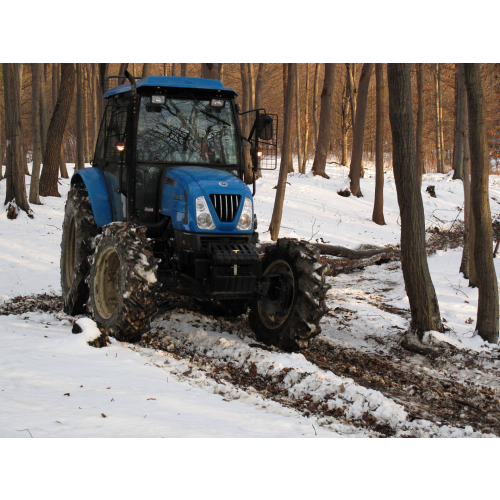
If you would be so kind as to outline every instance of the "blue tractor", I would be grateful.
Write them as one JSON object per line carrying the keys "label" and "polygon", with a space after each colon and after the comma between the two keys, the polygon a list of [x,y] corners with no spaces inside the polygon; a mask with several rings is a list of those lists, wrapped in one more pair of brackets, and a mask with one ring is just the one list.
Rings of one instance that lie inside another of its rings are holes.
{"label": "blue tractor", "polygon": [[[276,164],[277,118],[261,109],[251,111],[255,118],[249,137],[242,137],[235,92],[216,80],[180,77],[149,77],[138,80],[127,73],[104,94],[105,108],[91,168],[80,170],[73,175],[66,205],[61,248],[61,280],[65,311],[71,315],[90,313],[102,331],[122,341],[136,342],[150,329],[150,320],[156,311],[155,296],[161,290],[217,304],[228,314],[249,313],[249,323],[259,341],[291,351],[307,347],[310,339],[320,332],[320,320],[326,311],[324,265],[319,264],[317,252],[304,242],[284,238],[267,248],[263,256],[256,251],[257,234],[251,183],[255,192],[255,172],[264,166],[266,158]],[[245,168],[250,156],[251,166]]]}

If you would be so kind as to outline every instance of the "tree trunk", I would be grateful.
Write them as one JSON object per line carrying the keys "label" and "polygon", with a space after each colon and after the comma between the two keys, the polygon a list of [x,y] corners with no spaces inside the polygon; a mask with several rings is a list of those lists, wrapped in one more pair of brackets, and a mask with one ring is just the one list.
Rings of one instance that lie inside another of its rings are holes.
{"label": "tree trunk", "polygon": [[83,86],[82,67],[82,63],[76,63],[76,156],[75,171],[77,171],[84,168],[84,153],[83,110]]}
{"label": "tree trunk", "polygon": [[325,63],[325,75],[322,93],[321,94],[321,106],[319,130],[316,147],[315,155],[312,169],[313,175],[319,175],[325,178],[330,178],[325,172],[327,156],[329,148],[330,137],[331,115],[332,100],[333,96],[335,79],[335,63]]}
{"label": "tree trunk", "polygon": [[435,96],[435,105],[436,127],[436,148],[437,170],[438,173],[444,173],[443,152],[441,148],[441,124],[440,120],[441,112],[440,110],[441,106],[440,81],[439,83],[440,72],[438,63],[436,63],[434,70]]}
{"label": "tree trunk", "polygon": [[4,98],[7,148],[6,148],[8,168],[6,174],[7,180],[5,204],[14,201],[19,208],[30,214],[31,212],[26,195],[25,176],[25,161],[21,115],[21,94],[20,71],[19,64],[15,63],[3,63]]}
{"label": "tree trunk", "polygon": [[50,121],[46,88],[46,77],[45,73],[44,66],[42,66],[41,75],[41,83],[40,94],[41,98],[40,103],[40,113],[41,127],[42,149],[42,156],[43,154],[47,139],[47,132]]}
{"label": "tree trunk", "polygon": [[181,76],[183,77],[187,77],[187,63],[182,63],[180,64],[181,68]]}
{"label": "tree trunk", "polygon": [[308,145],[309,141],[309,63],[306,63],[306,79],[305,94],[306,98],[304,112],[305,131],[304,132],[304,152],[301,173],[306,174],[306,164],[308,159],[309,149]]}
{"label": "tree trunk", "polygon": [[220,80],[220,76],[222,65],[222,63],[201,63],[201,78]]}
{"label": "tree trunk", "polygon": [[341,164],[346,167],[348,160],[348,143],[349,119],[348,117],[349,113],[350,103],[347,88],[347,80],[343,87],[342,103],[341,116],[342,120],[341,125],[341,143],[342,153]]}
{"label": "tree trunk", "polygon": [[375,67],[376,71],[376,177],[375,194],[374,207],[372,216],[372,220],[379,225],[385,225],[385,220],[383,210],[383,197],[384,175],[384,124],[383,109],[384,95],[383,64],[377,63]]}
{"label": "tree trunk", "polygon": [[176,63],[172,63],[171,66],[171,76],[176,76],[176,70],[177,68]]}
{"label": "tree trunk", "polygon": [[357,100],[357,96],[358,90],[355,83],[355,63],[346,63],[347,75],[347,81],[348,85],[349,95],[351,110],[351,122],[353,129],[354,133],[354,127],[356,116]]}
{"label": "tree trunk", "polygon": [[423,63],[418,63],[417,78],[418,105],[417,114],[416,146],[416,159],[419,183],[420,188],[422,184],[422,178],[424,171],[423,146],[423,137],[424,115],[424,76]]}
{"label": "tree trunk", "polygon": [[493,242],[491,216],[489,202],[489,156],[486,120],[486,105],[481,80],[480,63],[469,63],[464,65],[465,81],[467,89],[470,152],[471,158],[471,206],[475,229],[475,250],[473,256],[477,273],[478,299],[478,308],[476,330],[483,340],[493,343],[498,343],[499,321],[499,304],[496,272],[494,267],[492,249]]}
{"label": "tree trunk", "polygon": [[40,117],[40,103],[41,97],[40,93],[41,87],[41,64],[33,63],[32,66],[32,95],[31,118],[31,127],[33,146],[33,151],[32,174],[29,195],[29,202],[33,204],[41,204],[39,193],[39,180],[42,154],[41,145],[41,125],[39,117]]}
{"label": "tree trunk", "polygon": [[[283,93],[284,105],[283,109],[285,110],[287,106],[286,100],[287,98],[287,92],[288,72],[289,64],[283,64]],[[287,173],[294,173],[292,153],[292,149],[290,146],[288,156],[285,160],[287,167]]]}
{"label": "tree trunk", "polygon": [[411,312],[411,330],[422,338],[425,331],[433,330],[442,331],[440,310],[428,267],[425,244],[425,224],[423,204],[418,182],[416,166],[415,143],[412,105],[410,68],[408,64],[388,64],[389,108],[393,142],[393,163],[398,202],[401,215],[401,249],[403,274]]}
{"label": "tree trunk", "polygon": [[457,77],[457,85],[456,90],[457,94],[456,105],[456,116],[455,139],[455,143],[453,161],[453,168],[454,172],[453,179],[463,179],[463,151],[464,129],[464,109],[466,105],[464,97],[466,91],[465,86],[463,68],[463,62],[457,65],[458,72]]}
{"label": "tree trunk", "polygon": [[[240,63],[240,71],[242,87],[242,113],[251,110],[251,98],[252,92],[251,88],[252,82],[250,81],[249,70],[247,63]],[[244,179],[247,184],[251,184],[253,180],[252,157],[251,159],[250,145],[247,141],[243,141],[244,167]],[[242,132],[245,137],[248,137],[250,130],[250,114],[245,114],[241,116],[241,122]]]}
{"label": "tree trunk", "polygon": [[61,66],[61,83],[57,102],[49,127],[47,135],[47,143],[43,159],[43,167],[40,179],[40,196],[54,196],[59,197],[58,186],[58,175],[61,146],[68,116],[69,115],[75,82],[75,71],[74,64],[64,62]]}
{"label": "tree trunk", "polygon": [[87,67],[88,83],[87,89],[89,94],[89,100],[88,100],[90,108],[90,114],[91,132],[89,142],[89,157],[93,158],[97,133],[96,126],[95,110],[94,101],[94,93],[92,77],[91,68],[90,63]]}
{"label": "tree trunk", "polygon": [[152,63],[144,63],[143,66],[142,78],[148,77],[151,76],[151,72],[152,68],[151,69]]}
{"label": "tree trunk", "polygon": [[104,101],[103,96],[105,88],[105,84],[108,73],[108,69],[109,63],[96,63],[95,66],[96,73],[95,74],[96,79],[98,79],[97,90],[98,88],[97,95],[99,114],[99,118],[98,122],[100,122],[104,113]]}
{"label": "tree trunk", "polygon": [[349,176],[351,180],[350,185],[351,195],[361,198],[362,194],[360,187],[360,182],[362,166],[363,147],[365,123],[366,116],[367,100],[370,79],[373,69],[374,63],[364,63],[359,82],[358,93],[356,107],[356,114],[353,131],[353,144],[352,149],[350,171]]}
{"label": "tree trunk", "polygon": [[[467,95],[465,91],[463,97],[464,102],[463,115],[463,138],[462,142],[463,152],[463,178],[464,200],[464,234],[463,249],[460,270],[463,274],[465,279],[470,279],[470,255],[474,255],[470,251],[470,244],[471,240],[470,235],[470,223],[471,219],[470,210],[470,160],[469,137],[467,99]],[[474,280],[475,278],[475,267],[474,269]],[[465,89],[465,81],[464,83],[464,91]]]}
{"label": "tree trunk", "polygon": [[439,135],[441,155],[441,160],[442,164],[441,167],[442,173],[445,173],[444,158],[445,153],[444,144],[444,134],[443,115],[442,92],[442,65],[440,62],[438,65],[438,81],[439,103],[439,131],[440,135]]}
{"label": "tree trunk", "polygon": [[[254,106],[256,110],[262,108],[263,90],[264,79],[266,67],[266,63],[259,63],[255,83],[255,104]],[[255,175],[256,178],[262,178],[262,173],[259,167]]]}
{"label": "tree trunk", "polygon": [[319,131],[318,112],[318,101],[319,79],[319,63],[316,63],[315,68],[314,82],[313,99],[313,113],[314,135],[314,146],[316,150],[317,144]]}
{"label": "tree trunk", "polygon": [[291,148],[291,142],[293,110],[293,93],[295,85],[295,81],[297,72],[297,67],[296,63],[288,63],[288,69],[287,92],[285,101],[286,105],[285,109],[283,138],[279,177],[271,222],[269,227],[271,239],[277,242],[281,223],[283,209],[283,205],[285,194],[286,182],[288,171],[286,159]]}
{"label": "tree trunk", "polygon": [[297,156],[299,173],[306,173],[302,171],[302,154],[301,143],[300,120],[300,101],[299,97],[300,93],[300,72],[297,64],[297,77],[295,83],[295,97],[296,119],[296,129],[297,151]]}

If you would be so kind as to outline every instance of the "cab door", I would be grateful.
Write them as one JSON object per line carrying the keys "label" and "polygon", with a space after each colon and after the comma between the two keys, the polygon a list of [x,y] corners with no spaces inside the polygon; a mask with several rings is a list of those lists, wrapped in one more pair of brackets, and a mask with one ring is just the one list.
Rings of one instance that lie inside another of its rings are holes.
{"label": "cab door", "polygon": [[127,153],[127,138],[126,134],[127,114],[129,107],[129,100],[117,96],[108,100],[102,122],[97,143],[94,164],[102,169],[106,180],[110,199],[113,221],[126,221],[127,217],[126,203],[127,193],[126,157]]}

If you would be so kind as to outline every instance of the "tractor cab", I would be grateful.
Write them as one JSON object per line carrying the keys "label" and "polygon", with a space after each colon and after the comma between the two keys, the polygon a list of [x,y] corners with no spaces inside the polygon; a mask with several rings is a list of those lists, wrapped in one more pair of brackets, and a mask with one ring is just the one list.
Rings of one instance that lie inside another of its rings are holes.
{"label": "tractor cab", "polygon": [[[165,219],[176,215],[178,202],[189,203],[186,189],[174,190],[167,187],[175,185],[177,176],[184,177],[189,172],[189,184],[197,183],[202,186],[217,178],[218,189],[225,183],[235,185],[232,179],[240,179],[238,192],[227,194],[238,196],[238,202],[244,201],[245,159],[243,140],[251,144],[252,168],[255,173],[261,166],[259,136],[270,146],[277,135],[272,116],[255,109],[256,119],[250,138],[242,138],[237,107],[235,103],[236,92],[216,80],[181,77],[149,77],[138,80],[127,74],[128,82],[122,77],[110,77],[108,81],[117,80],[118,85],[104,93],[105,108],[92,165],[102,171],[109,196],[112,221],[135,221],[151,227],[161,224]],[[221,223],[228,221],[230,208],[226,211],[224,198],[224,213],[220,212]],[[214,230],[196,226],[194,230]],[[208,197],[225,193],[211,192]],[[234,198],[232,211],[237,211]],[[257,133],[260,122],[262,131]]]}

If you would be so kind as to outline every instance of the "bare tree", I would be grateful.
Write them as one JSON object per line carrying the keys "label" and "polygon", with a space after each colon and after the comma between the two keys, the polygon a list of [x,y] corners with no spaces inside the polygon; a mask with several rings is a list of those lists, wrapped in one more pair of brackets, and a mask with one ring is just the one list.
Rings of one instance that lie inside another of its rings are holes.
{"label": "bare tree", "polygon": [[[254,108],[253,107],[252,96],[254,95],[252,89],[253,84],[250,73],[248,63],[240,63],[240,71],[242,87],[242,112],[244,113]],[[252,161],[249,142],[243,140],[243,146],[245,176],[244,177],[247,184],[253,183],[253,176]],[[241,123],[243,135],[248,138],[251,127],[250,118],[250,114],[243,114],[241,117]]]}
{"label": "bare tree", "polygon": [[172,63],[171,66],[171,76],[176,76],[176,72],[177,66],[176,68],[176,63]]}
{"label": "bare tree", "polygon": [[4,179],[3,178],[3,152],[2,133],[2,117],[1,108],[0,110],[0,180]]}
{"label": "bare tree", "polygon": [[266,63],[259,63],[255,83],[255,108],[258,109],[262,108],[263,87],[266,67]]}
{"label": "bare tree", "polygon": [[305,98],[306,96],[304,111],[304,120],[305,124],[304,139],[304,152],[301,173],[306,174],[306,164],[308,159],[309,149],[308,144],[309,146],[309,63],[306,63],[306,73]]}
{"label": "bare tree", "polygon": [[221,76],[222,63],[201,63],[201,78],[220,80]]}
{"label": "bare tree", "polygon": [[82,63],[76,63],[76,156],[75,171],[79,170],[84,168],[84,146],[83,115],[84,111],[83,106],[83,86]]}
{"label": "bare tree", "polygon": [[331,111],[335,79],[335,63],[325,63],[325,75],[322,93],[321,94],[321,106],[319,130],[316,147],[315,155],[312,169],[313,175],[319,175],[325,178],[329,178],[325,171],[330,139]]}
{"label": "bare tree", "polygon": [[[460,269],[465,279],[470,279],[470,274],[471,262],[470,255],[473,255],[473,248],[471,252],[471,245],[470,230],[471,226],[470,187],[470,159],[469,134],[467,100],[467,94],[465,90],[463,98],[464,102],[463,117],[463,138],[462,142],[463,152],[463,179],[464,201],[464,224],[463,249]],[[475,282],[475,266],[472,270]],[[464,82],[464,91],[465,89],[465,80]],[[463,76],[463,67],[462,74]]]}
{"label": "bare tree", "polygon": [[376,224],[385,225],[385,220],[383,210],[383,197],[384,175],[384,120],[383,113],[384,91],[383,64],[378,63],[375,65],[376,75],[376,173],[375,196],[372,219]]}
{"label": "bare tree", "polygon": [[46,74],[45,65],[42,65],[41,73],[40,102],[40,115],[41,127],[42,149],[42,156],[43,154],[47,138],[47,132],[50,120],[49,115],[49,109],[48,104],[47,93]]}
{"label": "bare tree", "polygon": [[492,252],[492,232],[491,215],[489,203],[489,160],[488,141],[486,123],[486,108],[484,94],[481,79],[481,69],[479,63],[469,63],[464,65],[465,82],[467,90],[470,152],[471,156],[471,206],[475,229],[475,245],[473,257],[475,264],[477,276],[478,296],[478,308],[476,330],[483,340],[493,343],[498,343],[499,323],[499,305],[497,281]]}
{"label": "bare tree", "polygon": [[151,69],[152,64],[150,63],[144,63],[143,66],[143,70],[142,77],[144,78],[150,76],[151,76],[152,67]]}
{"label": "bare tree", "polygon": [[351,195],[361,198],[362,194],[360,187],[360,181],[362,170],[362,162],[365,122],[366,116],[367,100],[370,78],[373,71],[374,63],[364,63],[362,69],[359,83],[357,100],[356,105],[356,117],[354,122],[353,135],[353,144],[352,149],[350,171],[349,176],[351,180],[350,185]]}
{"label": "bare tree", "polygon": [[466,94],[463,68],[463,64],[457,64],[456,99],[456,116],[455,139],[455,143],[453,161],[453,168],[454,172],[453,179],[463,179],[463,151],[464,129],[464,112],[466,104],[465,101],[465,92]]}
{"label": "bare tree", "polygon": [[42,156],[41,139],[40,103],[41,97],[41,79],[42,65],[38,63],[32,63],[32,95],[31,118],[31,128],[33,145],[32,158],[32,174],[29,195],[29,202],[33,204],[41,204],[39,193],[39,180]]}
{"label": "bare tree", "polygon": [[444,164],[442,144],[442,127],[441,116],[442,118],[441,101],[442,96],[441,93],[441,71],[440,64],[436,62],[434,69],[435,100],[436,133],[436,146],[437,168],[437,173],[444,173]]}
{"label": "bare tree", "polygon": [[291,141],[293,114],[293,95],[295,84],[295,80],[297,73],[297,67],[296,63],[289,63],[287,73],[288,77],[287,86],[287,93],[285,101],[286,105],[285,109],[284,126],[282,149],[279,177],[272,217],[269,229],[272,241],[277,241],[279,234],[282,216],[288,170],[288,166],[286,160],[288,156],[288,152],[291,148]]}
{"label": "bare tree", "polygon": [[58,176],[60,153],[61,145],[71,104],[75,82],[75,71],[74,64],[64,63],[61,66],[61,83],[58,98],[54,112],[50,122],[47,137],[47,142],[43,159],[43,167],[40,179],[40,196],[54,196],[59,197],[58,187]]}
{"label": "bare tree", "polygon": [[439,306],[428,268],[425,245],[425,224],[423,204],[419,186],[416,166],[415,143],[413,120],[410,68],[408,64],[388,64],[389,108],[393,142],[393,163],[398,202],[401,214],[401,259],[406,291],[409,299],[411,314],[411,330],[421,338],[425,331],[433,330],[442,331],[442,326]]}
{"label": "bare tree", "polygon": [[[5,106],[5,122],[7,146],[6,148],[7,158],[7,165],[6,176],[7,180],[5,204],[14,201],[20,209],[30,214],[31,212],[26,195],[25,176],[25,159],[23,143],[23,134],[21,116],[21,83],[20,78],[21,72],[20,65],[16,63],[3,63],[4,100]],[[14,209],[7,215],[13,219],[16,215],[16,211]]]}
{"label": "bare tree", "polygon": [[319,79],[319,63],[316,63],[315,66],[314,84],[313,97],[313,112],[314,134],[314,146],[316,149],[318,137],[319,132],[318,111],[318,101]]}
{"label": "bare tree", "polygon": [[416,142],[416,160],[419,183],[420,187],[422,184],[422,178],[424,171],[423,148],[423,136],[424,114],[424,78],[423,63],[417,63],[417,88],[418,98],[417,119]]}
{"label": "bare tree", "polygon": [[[52,101],[53,105],[51,111],[53,112],[56,104],[59,90],[59,64],[55,62],[52,66]],[[60,168],[60,174],[62,178],[69,178],[66,166],[64,151],[64,145],[62,142],[61,149],[59,166]],[[43,158],[43,152],[42,155]]]}
{"label": "bare tree", "polygon": [[187,77],[187,63],[182,63],[180,64],[181,68],[181,76],[183,77]]}
{"label": "bare tree", "polygon": [[348,157],[348,132],[350,128],[349,120],[350,106],[350,102],[348,93],[347,88],[347,80],[343,86],[342,100],[341,115],[341,132],[342,150],[341,165],[347,165]]}
{"label": "bare tree", "polygon": [[300,92],[300,73],[298,65],[297,67],[297,77],[295,83],[295,94],[296,114],[295,112],[296,118],[296,129],[297,151],[298,167],[300,173],[306,173],[302,171],[302,156],[301,143],[300,120],[300,98],[299,100]]}

